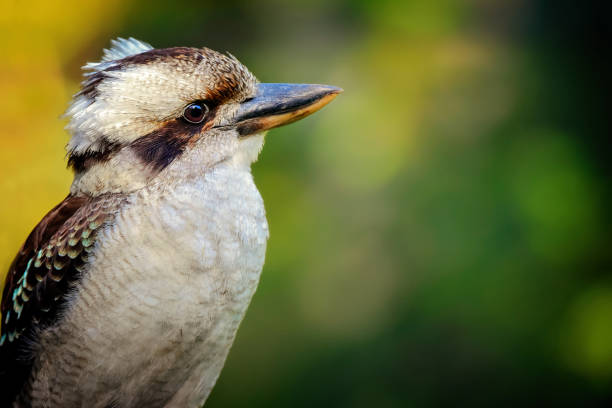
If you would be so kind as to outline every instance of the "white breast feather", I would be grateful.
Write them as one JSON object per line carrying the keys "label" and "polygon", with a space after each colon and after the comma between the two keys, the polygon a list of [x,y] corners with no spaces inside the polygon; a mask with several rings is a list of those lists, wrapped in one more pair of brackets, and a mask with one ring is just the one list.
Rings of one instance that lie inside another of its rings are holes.
{"label": "white breast feather", "polygon": [[[173,185],[155,184],[133,194],[131,205],[119,215],[113,227],[100,233],[91,269],[84,278],[61,328],[46,332],[41,342],[47,351],[40,363],[42,372],[33,388],[42,401],[48,400],[45,389],[79,390],[66,396],[77,401],[86,401],[92,407],[104,407],[114,401],[120,406],[198,407],[204,402],[219,375],[238,328],[257,285],[263,264],[268,231],[263,202],[253,182],[248,166],[241,159],[225,162],[198,177],[189,176]],[[75,371],[72,376],[56,375],[57,361],[79,361],[77,366],[62,366],[63,371]],[[70,384],[54,383],[88,377],[96,377],[98,381]]]}

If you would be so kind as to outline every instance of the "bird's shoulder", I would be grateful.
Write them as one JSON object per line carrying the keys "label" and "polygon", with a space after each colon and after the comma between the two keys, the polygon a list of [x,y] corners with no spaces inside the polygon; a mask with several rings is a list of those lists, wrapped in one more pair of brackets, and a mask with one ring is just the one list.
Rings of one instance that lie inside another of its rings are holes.
{"label": "bird's shoulder", "polygon": [[3,380],[10,376],[15,380],[18,372],[25,373],[29,371],[30,348],[37,331],[53,324],[58,319],[58,313],[65,301],[73,282],[80,277],[88,261],[88,255],[94,247],[97,233],[112,220],[119,210],[127,202],[127,196],[120,194],[105,194],[95,197],[80,195],[70,195],[46,214],[30,234],[18,252],[8,271],[2,296],[1,309],[0,362],[0,376]]}

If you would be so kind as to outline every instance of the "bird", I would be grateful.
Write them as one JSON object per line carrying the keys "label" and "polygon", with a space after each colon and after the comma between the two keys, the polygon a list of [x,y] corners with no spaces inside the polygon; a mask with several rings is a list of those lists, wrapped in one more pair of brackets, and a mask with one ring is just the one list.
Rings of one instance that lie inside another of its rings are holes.
{"label": "bird", "polygon": [[232,54],[191,47],[157,48],[131,37],[113,39],[99,62],[85,64],[84,78],[65,113],[70,138],[66,146],[68,165],[75,175],[66,198],[46,214],[28,236],[9,268],[2,296],[0,350],[0,407],[94,407],[108,408],[149,407],[200,407],[205,403],[219,375],[261,276],[269,233],[263,201],[253,179],[251,167],[263,147],[266,131],[302,119],[326,105],[343,90],[329,85],[262,83]]}

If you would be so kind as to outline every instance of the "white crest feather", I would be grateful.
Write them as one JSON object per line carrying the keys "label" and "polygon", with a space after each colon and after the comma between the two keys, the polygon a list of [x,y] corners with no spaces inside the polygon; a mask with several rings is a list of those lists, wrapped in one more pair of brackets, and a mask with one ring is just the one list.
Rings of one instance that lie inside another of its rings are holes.
{"label": "white crest feather", "polygon": [[[126,39],[119,37],[116,39],[111,40],[111,47],[103,50],[103,58],[98,62],[91,62],[82,67],[85,70],[90,70],[94,72],[106,69],[113,64],[114,61],[121,59],[147,51],[154,49],[150,44],[143,42],[132,37]],[[87,73],[86,75],[91,75],[91,73]]]}

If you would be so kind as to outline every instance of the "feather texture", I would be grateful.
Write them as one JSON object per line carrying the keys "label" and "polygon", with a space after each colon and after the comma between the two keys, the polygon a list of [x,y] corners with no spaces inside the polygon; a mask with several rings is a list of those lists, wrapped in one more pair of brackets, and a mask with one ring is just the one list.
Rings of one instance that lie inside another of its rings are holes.
{"label": "feather texture", "polygon": [[0,395],[0,406],[14,398],[15,391],[21,389],[27,378],[31,366],[30,345],[39,331],[55,323],[74,281],[78,279],[85,270],[88,260],[88,255],[94,248],[97,232],[111,221],[118,209],[125,201],[124,195],[106,194],[95,197],[70,195],[48,213],[33,230],[18,253],[8,272],[4,288],[1,309],[2,314],[0,345],[0,382],[4,391]]}
{"label": "feather texture", "polygon": [[149,44],[136,39],[132,37],[126,39],[119,37],[119,38],[111,40],[111,47],[103,50],[103,58],[98,62],[91,62],[86,64],[82,69],[93,71],[90,75],[94,73],[105,69],[112,65],[113,61],[121,59],[154,49],[150,44]]}

